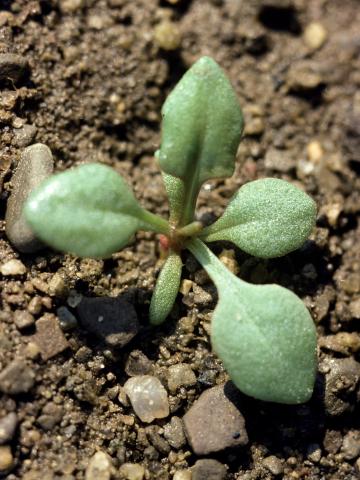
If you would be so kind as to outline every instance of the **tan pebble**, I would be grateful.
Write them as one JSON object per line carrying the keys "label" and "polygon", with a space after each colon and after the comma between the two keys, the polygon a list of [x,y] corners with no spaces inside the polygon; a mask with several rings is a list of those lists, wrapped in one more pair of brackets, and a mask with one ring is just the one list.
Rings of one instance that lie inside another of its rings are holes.
{"label": "tan pebble", "polygon": [[12,468],[14,463],[13,456],[11,450],[9,446],[0,446],[0,472],[3,472],[8,470]]}
{"label": "tan pebble", "polygon": [[321,209],[321,213],[325,214],[326,217],[329,223],[332,227],[336,227],[340,213],[342,212],[343,206],[342,204],[338,203],[333,203],[335,204],[326,205]]}
{"label": "tan pebble", "polygon": [[191,480],[192,478],[192,474],[190,470],[181,470],[174,473],[173,480]]}
{"label": "tan pebble", "polygon": [[63,296],[66,292],[66,287],[64,279],[57,273],[55,273],[51,279],[49,283],[49,291],[50,295],[56,296],[59,297]]}
{"label": "tan pebble", "polygon": [[320,142],[316,140],[310,142],[307,146],[306,150],[307,152],[307,156],[310,162],[315,163],[319,163],[321,160],[324,154],[322,146]]}
{"label": "tan pebble", "polygon": [[322,47],[325,42],[327,38],[327,32],[325,28],[321,23],[317,22],[313,22],[306,26],[303,36],[304,41],[307,46],[313,50],[316,50]]}
{"label": "tan pebble", "polygon": [[24,352],[25,356],[30,359],[36,359],[40,354],[40,349],[36,343],[32,341],[30,341],[26,346]]}
{"label": "tan pebble", "polygon": [[239,272],[239,267],[235,257],[235,251],[232,249],[223,249],[219,257],[220,261],[234,274],[237,275]]}
{"label": "tan pebble", "polygon": [[30,301],[28,305],[28,310],[31,314],[36,315],[40,313],[42,309],[42,301],[41,297],[37,296],[34,296]]}
{"label": "tan pebble", "polygon": [[15,259],[12,259],[1,265],[0,269],[0,273],[4,276],[15,276],[22,275],[26,273],[26,268],[24,264],[19,260]]}
{"label": "tan pebble", "polygon": [[181,282],[179,290],[183,295],[187,295],[190,291],[193,285],[193,283],[191,280],[187,279],[183,279]]}
{"label": "tan pebble", "polygon": [[122,477],[123,478],[127,480],[143,480],[145,473],[145,469],[142,465],[138,464],[129,463],[125,463],[120,467],[119,472]]}
{"label": "tan pebble", "polygon": [[179,30],[176,24],[172,22],[168,21],[163,21],[155,27],[154,32],[154,39],[157,45],[161,48],[165,50],[170,51],[178,49],[180,45],[181,41],[181,35]]}

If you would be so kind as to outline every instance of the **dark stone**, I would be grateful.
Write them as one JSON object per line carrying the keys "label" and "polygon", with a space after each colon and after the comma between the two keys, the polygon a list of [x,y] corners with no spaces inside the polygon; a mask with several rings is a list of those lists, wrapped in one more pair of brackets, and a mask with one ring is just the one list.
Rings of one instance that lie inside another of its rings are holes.
{"label": "dark stone", "polygon": [[151,374],[153,369],[152,364],[148,357],[139,350],[133,350],[129,355],[126,362],[125,367],[125,371],[128,376],[134,376]]}
{"label": "dark stone", "polygon": [[109,346],[121,348],[127,344],[138,333],[139,325],[136,312],[132,304],[120,298],[106,297],[100,297],[96,298],[83,298],[77,309],[82,327],[88,331],[94,334],[106,342]]}
{"label": "dark stone", "polygon": [[0,80],[9,80],[16,83],[22,78],[29,69],[28,62],[23,56],[17,54],[9,53],[2,53],[0,56]]}

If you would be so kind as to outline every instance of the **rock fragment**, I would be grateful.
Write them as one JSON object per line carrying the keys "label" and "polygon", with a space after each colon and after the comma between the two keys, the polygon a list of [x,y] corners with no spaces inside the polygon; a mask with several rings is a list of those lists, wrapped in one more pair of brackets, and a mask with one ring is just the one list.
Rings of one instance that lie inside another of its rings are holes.
{"label": "rock fragment", "polygon": [[110,480],[112,473],[113,468],[112,464],[111,459],[105,452],[97,451],[90,460],[87,468],[85,474],[85,480]]}
{"label": "rock fragment", "polygon": [[290,66],[287,76],[287,84],[290,90],[299,93],[310,92],[325,84],[324,79],[321,74],[317,71],[316,64],[309,62],[305,62],[296,63]]}
{"label": "rock fragment", "polygon": [[139,350],[133,350],[129,355],[126,362],[125,367],[125,371],[128,376],[134,376],[150,374],[153,368],[152,364],[148,357],[142,352]]}
{"label": "rock fragment", "polygon": [[316,50],[322,47],[325,42],[327,38],[327,32],[325,28],[321,23],[317,22],[310,22],[306,27],[303,34],[303,38],[306,45],[312,50]]}
{"label": "rock fragment", "polygon": [[159,24],[155,27],[154,34],[154,38],[155,42],[158,46],[164,50],[169,51],[176,50],[180,47],[181,41],[181,34],[176,24],[167,20],[164,20]]}
{"label": "rock fragment", "polygon": [[184,363],[180,363],[175,365],[170,366],[168,372],[168,386],[171,393],[175,393],[180,387],[187,386],[192,386],[196,384],[196,377],[190,365]]}
{"label": "rock fragment", "polygon": [[263,462],[262,462],[265,467],[272,475],[277,476],[283,473],[283,466],[281,460],[277,457],[273,455],[264,458]]}
{"label": "rock fragment", "polygon": [[352,430],[347,432],[343,439],[343,443],[341,448],[341,452],[346,460],[352,460],[360,456],[360,431]]}
{"label": "rock fragment", "polygon": [[28,147],[23,152],[19,163],[12,179],[13,188],[7,204],[6,217],[6,226],[5,231],[11,243],[20,251],[26,253],[35,252],[44,246],[35,236],[26,221],[22,212],[24,204],[30,193],[52,174],[53,170],[53,158],[50,150],[45,144],[36,144]]}
{"label": "rock fragment", "polygon": [[13,455],[9,446],[0,446],[0,474],[8,471],[13,467],[14,463]]}
{"label": "rock fragment", "polygon": [[142,465],[138,464],[130,463],[125,463],[120,467],[119,472],[121,476],[124,480],[143,480],[145,475],[145,469]]}
{"label": "rock fragment", "polygon": [[27,72],[29,67],[28,62],[25,57],[18,54],[10,53],[0,53],[0,81],[8,80],[16,84]]}
{"label": "rock fragment", "polygon": [[62,330],[64,331],[68,331],[73,329],[77,327],[77,321],[76,317],[72,314],[68,308],[64,306],[62,306],[57,309],[57,315],[59,319],[59,324]]}
{"label": "rock fragment", "polygon": [[211,388],[202,393],[198,400],[193,404],[187,413],[183,417],[186,435],[193,450],[197,455],[205,455],[225,449],[225,448],[246,445],[248,440],[244,419],[238,407],[239,403],[239,392],[229,381],[228,383]]}
{"label": "rock fragment", "polygon": [[69,345],[60,327],[57,317],[52,314],[44,314],[40,319],[36,321],[36,333],[33,337],[33,341],[39,346],[40,350],[41,356],[45,361],[64,351]]}
{"label": "rock fragment", "polygon": [[0,269],[0,273],[4,276],[17,276],[24,275],[26,272],[26,268],[25,266],[20,260],[16,259],[12,259],[1,265]]}
{"label": "rock fragment", "polygon": [[58,405],[53,402],[48,402],[43,409],[41,415],[38,417],[37,422],[42,428],[43,430],[48,431],[52,430],[61,420],[63,416],[63,410],[62,406]]}
{"label": "rock fragment", "polygon": [[11,441],[15,433],[17,425],[18,419],[17,421],[17,416],[14,412],[10,412],[10,413],[0,419],[0,445],[2,445],[6,443]]}
{"label": "rock fragment", "polygon": [[132,406],[136,414],[143,422],[150,423],[155,419],[168,417],[169,413],[169,405],[167,393],[161,382],[156,377],[148,375],[141,375],[143,376],[132,377],[124,384],[124,389],[130,400]]}
{"label": "rock fragment", "polygon": [[35,324],[35,320],[33,316],[30,312],[29,312],[25,310],[16,310],[14,313],[14,322],[16,326],[19,330],[23,330],[28,328]]}
{"label": "rock fragment", "polygon": [[186,439],[182,420],[176,416],[172,416],[170,422],[164,426],[164,436],[168,442],[170,446],[176,449],[180,449],[182,447],[186,444]]}
{"label": "rock fragment", "polygon": [[345,355],[350,355],[360,350],[360,334],[356,332],[340,332],[334,335],[321,336],[318,343],[321,348],[344,354]]}
{"label": "rock fragment", "polygon": [[226,467],[222,464],[216,460],[210,459],[202,459],[198,460],[192,468],[192,480],[221,480],[225,479],[227,471]]}
{"label": "rock fragment", "polygon": [[6,367],[0,372],[0,390],[2,393],[11,394],[9,395],[15,394],[26,393],[33,387],[35,379],[35,374],[31,367],[26,364],[24,360],[20,359],[14,360]]}
{"label": "rock fragment", "polygon": [[139,324],[136,312],[132,304],[120,298],[106,297],[100,297],[96,298],[83,298],[77,309],[80,318],[80,322],[84,329],[94,334],[106,342],[109,346],[120,348],[126,345],[137,333],[139,329]]}
{"label": "rock fragment", "polygon": [[19,148],[24,148],[30,145],[33,141],[36,135],[37,131],[36,127],[34,125],[24,124],[23,126],[19,128],[14,130],[14,137],[13,141],[15,145]]}

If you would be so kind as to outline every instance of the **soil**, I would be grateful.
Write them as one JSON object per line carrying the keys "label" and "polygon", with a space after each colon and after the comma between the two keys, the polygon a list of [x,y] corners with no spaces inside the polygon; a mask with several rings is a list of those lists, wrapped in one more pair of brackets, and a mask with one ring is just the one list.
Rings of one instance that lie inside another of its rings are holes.
{"label": "soil", "polygon": [[[354,479],[360,476],[359,372],[360,266],[360,162],[360,63],[359,2],[350,0],[0,0],[0,53],[16,53],[28,60],[28,70],[11,78],[1,78],[0,215],[4,219],[7,199],[11,191],[11,177],[24,146],[35,141],[49,145],[54,155],[57,172],[89,160],[109,164],[126,177],[143,206],[166,217],[167,203],[160,173],[153,155],[160,142],[160,110],[165,97],[188,67],[203,54],[213,56],[229,75],[245,113],[246,127],[234,177],[204,186],[198,206],[198,217],[209,220],[220,214],[232,194],[242,183],[268,175],[286,179],[306,190],[317,202],[319,213],[315,232],[303,248],[281,259],[262,261],[248,257],[230,245],[215,244],[212,250],[229,258],[241,277],[255,283],[277,282],[293,290],[305,301],[317,325],[319,338],[319,373],[313,397],[307,405],[285,406],[265,403],[242,396],[242,408],[250,443],[208,456],[227,466],[227,479]],[[13,361],[26,361],[28,391],[3,393],[0,399],[0,419],[14,411],[19,426],[2,449],[2,462],[10,462],[2,477],[10,479],[82,479],[94,453],[100,449],[111,457],[114,479],[121,478],[120,467],[125,461],[145,466],[145,479],[171,479],[176,471],[192,467],[198,459],[188,444],[173,449],[162,436],[162,427],[170,418],[152,422],[167,447],[150,434],[121,394],[129,358],[137,349],[148,357],[153,372],[166,387],[170,365],[189,363],[197,378],[197,383],[170,394],[170,416],[182,417],[204,390],[229,380],[219,360],[210,352],[209,329],[217,292],[189,253],[184,253],[184,278],[193,282],[189,293],[179,294],[169,322],[154,330],[149,328],[147,318],[152,289],[161,264],[158,237],[142,232],[132,244],[106,261],[80,259],[46,250],[33,254],[20,254],[7,240],[3,219],[0,224],[0,265],[16,257],[26,268],[17,276],[0,275],[1,306],[0,321],[0,372]],[[141,325],[139,334],[120,351],[113,351],[75,323],[58,342],[60,352],[40,357],[35,337],[34,319],[58,331],[59,306],[77,316],[74,300],[79,296],[120,296],[134,305]],[[200,479],[199,467],[192,474]],[[36,127],[22,131],[24,124]]]}

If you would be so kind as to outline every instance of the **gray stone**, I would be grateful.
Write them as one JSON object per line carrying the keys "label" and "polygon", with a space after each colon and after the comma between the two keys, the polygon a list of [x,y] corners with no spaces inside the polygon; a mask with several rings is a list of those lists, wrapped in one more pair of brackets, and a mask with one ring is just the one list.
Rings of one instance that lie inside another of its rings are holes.
{"label": "gray stone", "polygon": [[18,359],[13,361],[0,372],[0,391],[7,394],[15,394],[26,393],[33,387],[35,379],[35,374],[31,367],[26,364],[24,360]]}
{"label": "gray stone", "polygon": [[22,330],[28,328],[33,325],[34,325],[35,321],[34,316],[29,312],[25,310],[16,310],[14,313],[14,322],[16,326],[19,330]]}
{"label": "gray stone", "polygon": [[16,84],[25,74],[29,68],[28,62],[25,57],[18,54],[8,53],[0,53],[0,80],[10,80]]}
{"label": "gray stone", "polygon": [[226,467],[222,464],[216,460],[210,459],[202,459],[198,460],[192,468],[192,480],[221,480],[225,479],[227,471]]}
{"label": "gray stone", "polygon": [[121,348],[127,344],[137,333],[139,329],[139,324],[136,312],[132,304],[120,298],[106,297],[99,297],[97,298],[83,298],[77,309],[82,327],[88,331],[94,334],[106,342],[109,346]]}
{"label": "gray stone", "polygon": [[14,137],[13,141],[15,145],[19,148],[24,148],[30,145],[33,141],[36,135],[37,131],[36,127],[32,125],[26,124],[24,124],[21,128],[17,129],[14,130]]}
{"label": "gray stone", "polygon": [[17,419],[17,415],[13,412],[12,412],[3,417],[0,420],[0,445],[2,445],[12,440],[13,437],[15,433],[18,421]]}
{"label": "gray stone", "polygon": [[57,318],[55,315],[46,313],[40,319],[36,321],[36,333],[33,337],[33,341],[39,346],[42,359],[47,360],[64,351],[69,345],[61,329]]}
{"label": "gray stone", "polygon": [[341,452],[346,460],[352,460],[360,456],[360,431],[356,430],[350,430],[344,437]]}
{"label": "gray stone", "polygon": [[184,363],[180,363],[175,365],[170,366],[168,372],[168,386],[171,393],[176,393],[177,389],[183,386],[192,386],[196,384],[196,377],[190,365]]}
{"label": "gray stone", "polygon": [[134,376],[150,374],[153,369],[152,363],[144,353],[139,350],[133,350],[129,355],[126,362],[125,367],[125,371],[128,376]]}
{"label": "gray stone", "polygon": [[53,158],[50,150],[46,145],[40,144],[35,144],[25,149],[12,179],[13,188],[7,204],[6,217],[6,233],[11,243],[21,252],[30,253],[38,250],[44,246],[35,236],[26,222],[22,212],[24,204],[30,193],[41,183],[53,173]]}
{"label": "gray stone", "polygon": [[77,320],[75,316],[69,311],[67,307],[63,306],[62,306],[57,309],[57,314],[59,321],[60,326],[63,331],[68,331],[73,329],[77,327]]}
{"label": "gray stone", "polygon": [[85,473],[85,480],[110,480],[112,473],[113,469],[111,459],[106,453],[101,451],[97,451],[90,460]]}
{"label": "gray stone", "polygon": [[202,393],[198,400],[193,404],[183,418],[186,434],[193,451],[198,455],[205,455],[222,450],[229,447],[236,447],[248,444],[248,437],[246,432],[244,419],[238,407],[239,403],[239,392],[230,381],[225,384],[217,386],[209,389]]}
{"label": "gray stone", "polygon": [[178,416],[173,416],[168,424],[164,425],[164,436],[167,440],[170,446],[176,449],[180,449],[182,447],[186,444],[186,439],[182,420]]}
{"label": "gray stone", "polygon": [[63,416],[63,407],[52,402],[48,402],[43,409],[41,415],[37,418],[37,422],[43,430],[48,431],[52,430],[61,420]]}

